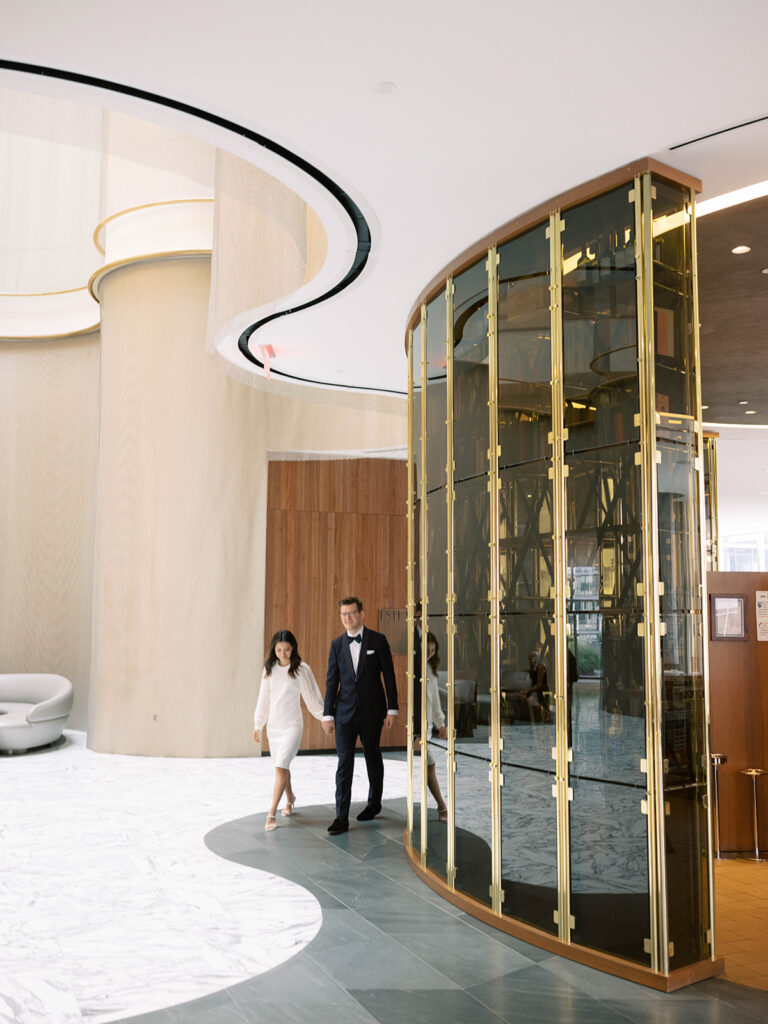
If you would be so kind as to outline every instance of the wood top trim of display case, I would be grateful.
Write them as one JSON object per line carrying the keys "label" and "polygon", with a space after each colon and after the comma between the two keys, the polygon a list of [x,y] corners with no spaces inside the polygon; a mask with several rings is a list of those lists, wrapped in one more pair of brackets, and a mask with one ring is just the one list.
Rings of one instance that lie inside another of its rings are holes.
{"label": "wood top trim of display case", "polygon": [[403,835],[406,855],[413,870],[429,887],[447,901],[490,926],[547,951],[601,971],[662,992],[671,992],[722,973],[724,969],[724,958],[702,960],[664,975],[612,955],[574,944],[565,943],[554,936],[516,920],[493,912],[490,908],[448,887],[444,879],[430,869],[421,867],[419,851],[409,847],[407,831]]}
{"label": "wood top trim of display case", "polygon": [[553,212],[560,211],[587,201],[633,179],[637,175],[650,172],[658,177],[698,192],[703,188],[699,179],[652,158],[644,158],[625,165],[564,192],[542,203],[500,226],[476,242],[450,262],[424,289],[410,311],[407,322],[405,344],[407,352],[408,331],[413,327],[422,304],[432,298],[445,284],[446,280],[468,268],[492,246],[504,243],[546,220]]}

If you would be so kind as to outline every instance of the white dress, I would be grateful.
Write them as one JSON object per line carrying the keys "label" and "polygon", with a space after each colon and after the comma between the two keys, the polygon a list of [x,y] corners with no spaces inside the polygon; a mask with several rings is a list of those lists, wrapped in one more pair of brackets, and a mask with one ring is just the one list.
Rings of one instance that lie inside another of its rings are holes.
{"label": "white dress", "polygon": [[254,717],[254,729],[261,730],[266,723],[271,756],[276,767],[288,769],[299,748],[303,729],[303,721],[300,702],[302,696],[309,711],[315,718],[323,719],[323,701],[311,668],[302,661],[294,678],[289,675],[289,666],[283,667],[276,663],[268,676],[264,670]]}
{"label": "white dress", "polygon": [[[433,725],[443,729],[445,723],[445,718],[440,701],[438,681],[438,677],[431,665],[427,665],[426,703],[427,723],[426,736],[428,741],[431,737]],[[428,745],[426,749],[428,765],[435,765],[435,759]]]}
{"label": "white dress", "polygon": [[439,692],[438,677],[431,665],[427,665],[427,737],[431,737],[432,727],[435,726],[442,729],[445,725],[445,717],[441,705]]}

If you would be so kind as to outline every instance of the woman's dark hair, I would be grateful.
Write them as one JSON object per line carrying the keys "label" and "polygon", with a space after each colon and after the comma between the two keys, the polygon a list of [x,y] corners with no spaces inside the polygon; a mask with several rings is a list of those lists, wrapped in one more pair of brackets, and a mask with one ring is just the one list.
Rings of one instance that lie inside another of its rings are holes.
{"label": "woman's dark hair", "polygon": [[267,676],[271,675],[272,668],[279,662],[275,651],[276,644],[283,642],[291,644],[292,649],[290,658],[289,677],[294,678],[302,660],[298,650],[296,638],[293,633],[287,630],[278,630],[271,639],[269,650],[264,666],[265,672]]}
{"label": "woman's dark hair", "polygon": [[433,643],[435,647],[435,652],[432,657],[428,659],[428,663],[431,667],[433,671],[437,674],[440,665],[439,648],[439,644],[434,634],[428,631],[427,636],[427,645]]}

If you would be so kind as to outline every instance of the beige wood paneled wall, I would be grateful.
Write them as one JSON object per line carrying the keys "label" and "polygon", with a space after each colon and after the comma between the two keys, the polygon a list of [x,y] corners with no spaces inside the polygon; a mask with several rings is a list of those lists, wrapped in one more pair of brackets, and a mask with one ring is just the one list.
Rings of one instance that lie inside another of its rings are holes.
{"label": "beige wood paneled wall", "polygon": [[[324,461],[271,461],[269,467],[265,607],[265,643],[279,629],[289,629],[296,635],[302,657],[312,668],[323,694],[330,640],[342,632],[337,603],[342,596],[357,595],[363,601],[366,625],[377,630],[380,608],[406,608],[406,500],[407,466],[403,460],[355,459]],[[405,745],[406,658],[394,657],[401,714],[394,730],[382,734],[382,745],[401,746]],[[321,725],[304,709],[305,725],[301,749],[334,749],[335,741],[324,734]]]}
{"label": "beige wood paneled wall", "polygon": [[74,683],[75,699],[69,726],[80,730],[86,728],[89,691],[94,508],[99,421],[99,335],[93,333],[79,337],[33,342],[0,342],[0,672],[52,672],[64,675]]}
{"label": "beige wood paneled wall", "polygon": [[[768,642],[756,642],[755,590],[768,590],[768,573],[710,572],[707,576],[709,595],[742,594],[746,597],[747,640],[709,640],[711,747],[713,752],[726,754],[729,762],[718,769],[719,807],[721,846],[724,851],[750,851],[753,847],[753,795],[751,778],[740,773],[740,769],[751,767],[768,769]],[[768,775],[757,780],[761,848],[768,849]]]}

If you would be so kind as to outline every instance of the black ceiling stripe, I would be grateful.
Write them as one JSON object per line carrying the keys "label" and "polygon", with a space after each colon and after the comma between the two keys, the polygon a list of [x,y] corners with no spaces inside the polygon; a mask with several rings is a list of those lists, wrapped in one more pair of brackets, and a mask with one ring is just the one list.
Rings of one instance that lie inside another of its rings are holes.
{"label": "black ceiling stripe", "polygon": [[[262,369],[264,365],[250,351],[249,340],[259,328],[272,320],[315,305],[341,292],[359,276],[367,263],[371,248],[371,231],[363,213],[348,194],[326,174],[303,158],[271,139],[240,124],[187,103],[132,86],[81,73],[0,58],[0,69],[68,81],[126,95],[179,111],[215,125],[251,141],[291,163],[323,186],[340,204],[352,222],[357,238],[356,250],[350,267],[345,276],[325,293],[306,303],[273,314],[249,326],[239,337],[238,346],[244,357]],[[314,380],[272,370],[275,375],[286,379],[353,390],[375,390],[401,395],[406,392],[388,389],[375,389]]]}
{"label": "black ceiling stripe", "polygon": [[741,128],[768,120],[768,114],[742,123],[734,126],[718,130],[670,147],[669,150],[671,151],[686,147],[707,139],[733,131],[737,130]]}

